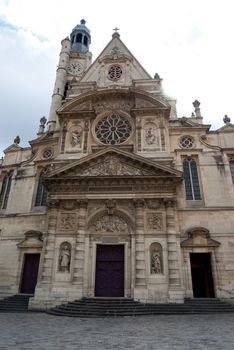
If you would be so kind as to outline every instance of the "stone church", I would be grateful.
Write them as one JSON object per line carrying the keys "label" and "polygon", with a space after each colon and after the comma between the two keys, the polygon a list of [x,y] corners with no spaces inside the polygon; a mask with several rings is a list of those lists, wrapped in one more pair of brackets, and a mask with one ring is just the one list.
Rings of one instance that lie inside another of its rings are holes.
{"label": "stone church", "polygon": [[160,76],[156,73],[152,78],[123,43],[116,28],[110,41],[93,63],[90,50],[91,36],[84,19],[71,32],[62,42],[49,116],[41,118],[37,137],[29,142],[29,147],[21,148],[19,135],[5,151],[0,170],[0,297],[19,293],[32,294],[30,308],[46,308],[83,297],[130,297],[145,303],[183,303],[185,298],[212,298],[230,299],[234,297],[234,127],[228,115],[224,117],[224,125],[216,131],[210,130],[210,125],[204,125],[199,101],[194,100],[192,116],[177,117],[176,101],[164,93]]}

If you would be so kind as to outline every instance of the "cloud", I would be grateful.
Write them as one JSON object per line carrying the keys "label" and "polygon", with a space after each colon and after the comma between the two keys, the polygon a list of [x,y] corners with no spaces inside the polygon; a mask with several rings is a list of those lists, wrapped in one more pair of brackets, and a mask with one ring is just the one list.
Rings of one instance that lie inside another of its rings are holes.
{"label": "cloud", "polygon": [[1,114],[0,149],[6,148],[17,134],[21,135],[22,145],[27,145],[27,140],[36,136],[38,122],[41,116],[48,114],[59,54],[61,40],[69,34],[74,26],[84,17],[87,21],[87,26],[91,29],[92,41],[91,49],[95,58],[111,39],[112,29],[116,26],[120,28],[121,39],[151,75],[158,72],[163,79],[165,93],[177,98],[178,116],[190,115],[193,110],[192,102],[197,98],[201,103],[201,109],[205,123],[211,123],[215,128],[221,126],[224,113],[234,118],[234,108],[232,95],[234,75],[233,63],[234,53],[232,46],[234,27],[232,16],[232,0],[217,1],[167,0],[147,0],[143,3],[122,0],[110,5],[110,0],[89,1],[88,5],[84,2],[55,0],[2,0],[0,12],[0,54],[1,76],[0,84],[1,92]]}

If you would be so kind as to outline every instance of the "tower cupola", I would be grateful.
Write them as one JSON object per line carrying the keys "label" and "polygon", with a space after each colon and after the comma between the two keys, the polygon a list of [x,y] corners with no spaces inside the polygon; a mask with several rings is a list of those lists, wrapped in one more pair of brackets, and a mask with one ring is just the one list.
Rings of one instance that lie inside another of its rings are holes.
{"label": "tower cupola", "polygon": [[85,24],[86,22],[83,18],[78,25],[73,29],[70,35],[71,41],[71,50],[72,52],[85,53],[89,51],[89,46],[91,43],[91,38],[90,31],[86,26]]}

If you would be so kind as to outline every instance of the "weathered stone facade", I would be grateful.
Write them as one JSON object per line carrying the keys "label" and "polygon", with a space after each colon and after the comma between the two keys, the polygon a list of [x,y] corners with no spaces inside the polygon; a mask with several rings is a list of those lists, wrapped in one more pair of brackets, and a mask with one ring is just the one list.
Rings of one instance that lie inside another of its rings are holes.
{"label": "weathered stone facade", "polygon": [[[114,33],[112,39],[93,64],[89,50],[90,34],[84,21],[72,31],[71,40],[67,38],[63,41],[47,127],[45,118],[41,118],[38,137],[30,142],[30,148],[20,148],[18,139],[4,151],[5,157],[1,165],[0,226],[0,292],[2,296],[21,292],[34,294],[30,306],[44,308],[66,301],[89,296],[115,296],[130,297],[148,303],[176,302],[182,303],[185,297],[216,297],[229,299],[234,297],[234,127],[228,117],[224,118],[225,125],[217,131],[210,131],[210,125],[203,125],[199,101],[194,102],[195,113],[190,117],[177,118],[175,100],[165,95],[162,89],[162,80],[157,73],[154,78],[150,76],[121,41],[118,33]],[[102,256],[98,247],[109,246],[109,255]],[[119,254],[114,247],[119,247],[123,254],[122,258]]]}

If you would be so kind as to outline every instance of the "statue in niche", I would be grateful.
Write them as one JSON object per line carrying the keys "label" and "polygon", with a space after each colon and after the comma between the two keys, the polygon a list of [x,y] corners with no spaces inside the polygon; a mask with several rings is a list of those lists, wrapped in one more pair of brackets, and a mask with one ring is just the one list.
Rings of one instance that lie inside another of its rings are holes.
{"label": "statue in niche", "polygon": [[72,147],[78,146],[81,147],[81,139],[82,133],[80,131],[76,130],[77,131],[72,131],[71,134],[71,143]]}
{"label": "statue in niche", "polygon": [[162,273],[161,256],[160,252],[158,251],[154,251],[153,253],[152,251],[151,260],[151,273],[154,274],[158,274]]}
{"label": "statue in niche", "polygon": [[61,243],[59,255],[59,259],[58,268],[59,272],[70,272],[70,268],[71,254],[71,247],[69,243],[66,242],[62,244]]}
{"label": "statue in niche", "polygon": [[154,144],[156,142],[156,138],[155,131],[152,127],[150,127],[146,129],[145,132],[145,139],[147,144],[150,145]]}

